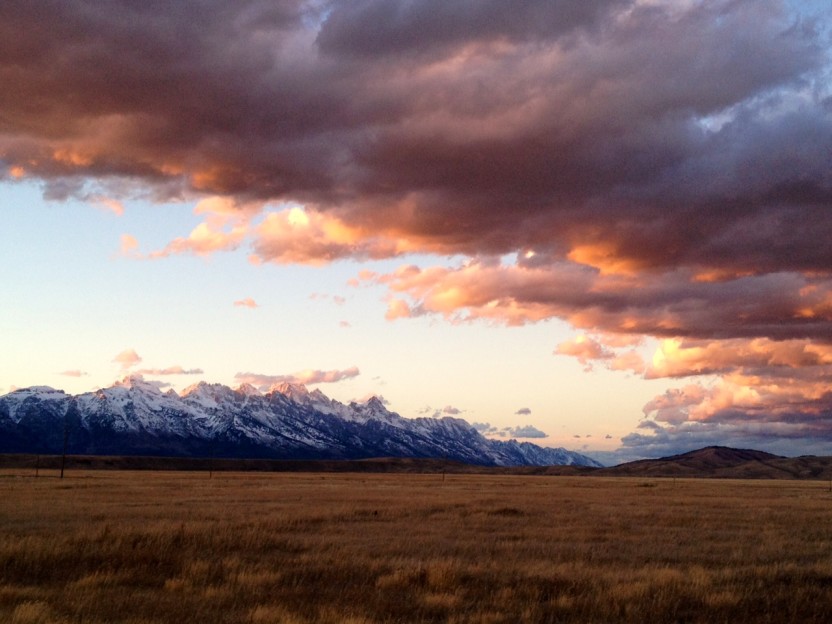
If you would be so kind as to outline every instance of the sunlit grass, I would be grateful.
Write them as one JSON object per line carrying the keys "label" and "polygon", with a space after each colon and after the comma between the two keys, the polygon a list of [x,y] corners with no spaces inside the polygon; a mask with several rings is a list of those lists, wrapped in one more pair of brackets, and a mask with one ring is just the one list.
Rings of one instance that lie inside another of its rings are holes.
{"label": "sunlit grass", "polygon": [[826,482],[660,480],[527,476],[375,474],[221,473],[210,479],[205,473],[73,472],[65,479],[7,471],[0,475],[0,622],[109,623],[425,622],[826,622],[832,609],[832,496]]}

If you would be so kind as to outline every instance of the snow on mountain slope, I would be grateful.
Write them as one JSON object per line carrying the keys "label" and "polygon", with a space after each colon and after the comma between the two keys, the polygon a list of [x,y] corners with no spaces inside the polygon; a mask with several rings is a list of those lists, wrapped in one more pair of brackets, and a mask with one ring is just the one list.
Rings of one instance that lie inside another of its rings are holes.
{"label": "snow on mountain slope", "polygon": [[439,457],[483,465],[599,465],[588,457],[562,449],[543,448],[527,442],[487,440],[466,421],[456,418],[405,418],[387,409],[376,396],[364,403],[343,404],[298,384],[279,384],[263,394],[247,384],[235,390],[220,384],[196,383],[178,395],[172,391],[163,392],[157,385],[134,374],[108,388],[74,396],[46,387],[23,388],[0,398],[0,452],[57,452],[65,434],[74,453],[205,455],[240,457],[300,458]]}
{"label": "snow on mountain slope", "polygon": [[36,411],[41,409],[54,410],[66,410],[65,404],[70,400],[69,396],[62,391],[46,386],[34,386],[28,388],[18,389],[2,397],[3,401],[0,405],[0,420],[5,417],[15,423],[19,423],[32,409]]}

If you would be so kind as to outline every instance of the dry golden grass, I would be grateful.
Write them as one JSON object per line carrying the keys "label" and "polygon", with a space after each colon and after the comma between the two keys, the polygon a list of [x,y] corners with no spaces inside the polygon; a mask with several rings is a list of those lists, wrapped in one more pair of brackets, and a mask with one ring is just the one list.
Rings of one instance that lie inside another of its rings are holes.
{"label": "dry golden grass", "polygon": [[0,472],[0,621],[18,623],[243,623],[250,624],[328,622],[363,624],[378,622],[827,622],[832,611],[832,495],[826,482],[717,481],[525,476],[451,475],[349,474],[215,474],[211,480],[203,473],[74,472],[64,479]]}

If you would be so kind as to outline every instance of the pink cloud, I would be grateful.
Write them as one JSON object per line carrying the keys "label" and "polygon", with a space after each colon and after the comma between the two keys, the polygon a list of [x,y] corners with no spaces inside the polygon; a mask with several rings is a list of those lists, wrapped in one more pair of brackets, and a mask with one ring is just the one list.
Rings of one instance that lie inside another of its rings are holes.
{"label": "pink cloud", "polygon": [[364,228],[349,225],[334,215],[296,207],[291,209],[267,214],[263,221],[255,230],[254,255],[258,262],[291,263],[319,265],[345,258],[379,259],[393,257],[405,251],[400,242],[394,239],[372,234]]}
{"label": "pink cloud", "polygon": [[74,377],[78,378],[90,375],[86,372],[75,369],[77,370],[66,370],[58,374],[63,376]]}
{"label": "pink cloud", "polygon": [[234,301],[233,306],[238,307],[255,308],[259,307],[255,300],[249,297],[243,299]]}
{"label": "pink cloud", "polygon": [[231,197],[212,196],[200,200],[194,208],[193,213],[205,219],[195,227],[187,237],[177,237],[160,250],[152,252],[146,257],[153,259],[182,254],[208,255],[218,252],[232,251],[238,248],[250,233],[250,221],[262,212],[265,206],[263,202],[242,201]]}
{"label": "pink cloud", "polygon": [[103,196],[99,196],[91,198],[91,202],[96,206],[113,213],[117,216],[122,216],[124,213],[124,205],[119,201],[115,199]]}
{"label": "pink cloud", "polygon": [[595,340],[583,334],[572,339],[559,344],[555,350],[556,354],[574,357],[582,364],[589,365],[592,360],[609,360],[615,357],[614,353],[609,350]]}
{"label": "pink cloud", "polygon": [[136,238],[129,234],[122,234],[120,238],[120,255],[128,257],[139,257],[138,251],[139,244]]}
{"label": "pink cloud", "polygon": [[334,383],[344,380],[353,378],[361,374],[357,366],[341,370],[331,370],[327,371],[310,369],[287,375],[267,375],[252,373],[237,373],[234,378],[240,383],[247,383],[262,389],[283,383],[310,385],[324,383]]}
{"label": "pink cloud", "polygon": [[152,259],[161,258],[173,255],[182,254],[208,255],[220,251],[230,251],[236,249],[241,243],[247,234],[247,228],[243,226],[236,226],[227,232],[207,222],[203,222],[196,226],[188,236],[175,238],[161,250],[152,252],[147,257]]}
{"label": "pink cloud", "polygon": [[142,361],[142,358],[138,355],[134,349],[128,349],[121,352],[114,357],[112,361],[120,365],[122,370],[126,370],[136,365]]}

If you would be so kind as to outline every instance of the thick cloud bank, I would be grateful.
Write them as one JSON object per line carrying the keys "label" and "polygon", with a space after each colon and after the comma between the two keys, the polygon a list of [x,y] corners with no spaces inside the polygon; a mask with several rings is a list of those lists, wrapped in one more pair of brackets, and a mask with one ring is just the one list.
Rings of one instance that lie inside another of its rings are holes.
{"label": "thick cloud bank", "polygon": [[[204,197],[205,223],[153,255],[212,253],[248,244],[258,262],[317,264],[343,259],[389,258],[413,252],[467,256],[457,268],[405,266],[394,274],[365,277],[388,285],[393,294],[388,319],[435,313],[454,321],[481,318],[519,324],[559,316],[590,335],[556,348],[559,354],[653,377],[691,378],[688,385],[646,405],[645,433],[624,439],[631,447],[717,435],[832,441],[832,409],[825,385],[832,375],[832,133],[829,12],[800,17],[781,0],[516,0],[225,1],[160,3],[6,0],[0,6],[0,168],[7,179],[39,177],[49,197],[82,196],[107,206],[106,197]],[[642,336],[664,340],[651,366],[631,346]],[[293,202],[294,209],[275,212],[276,202]]]}

